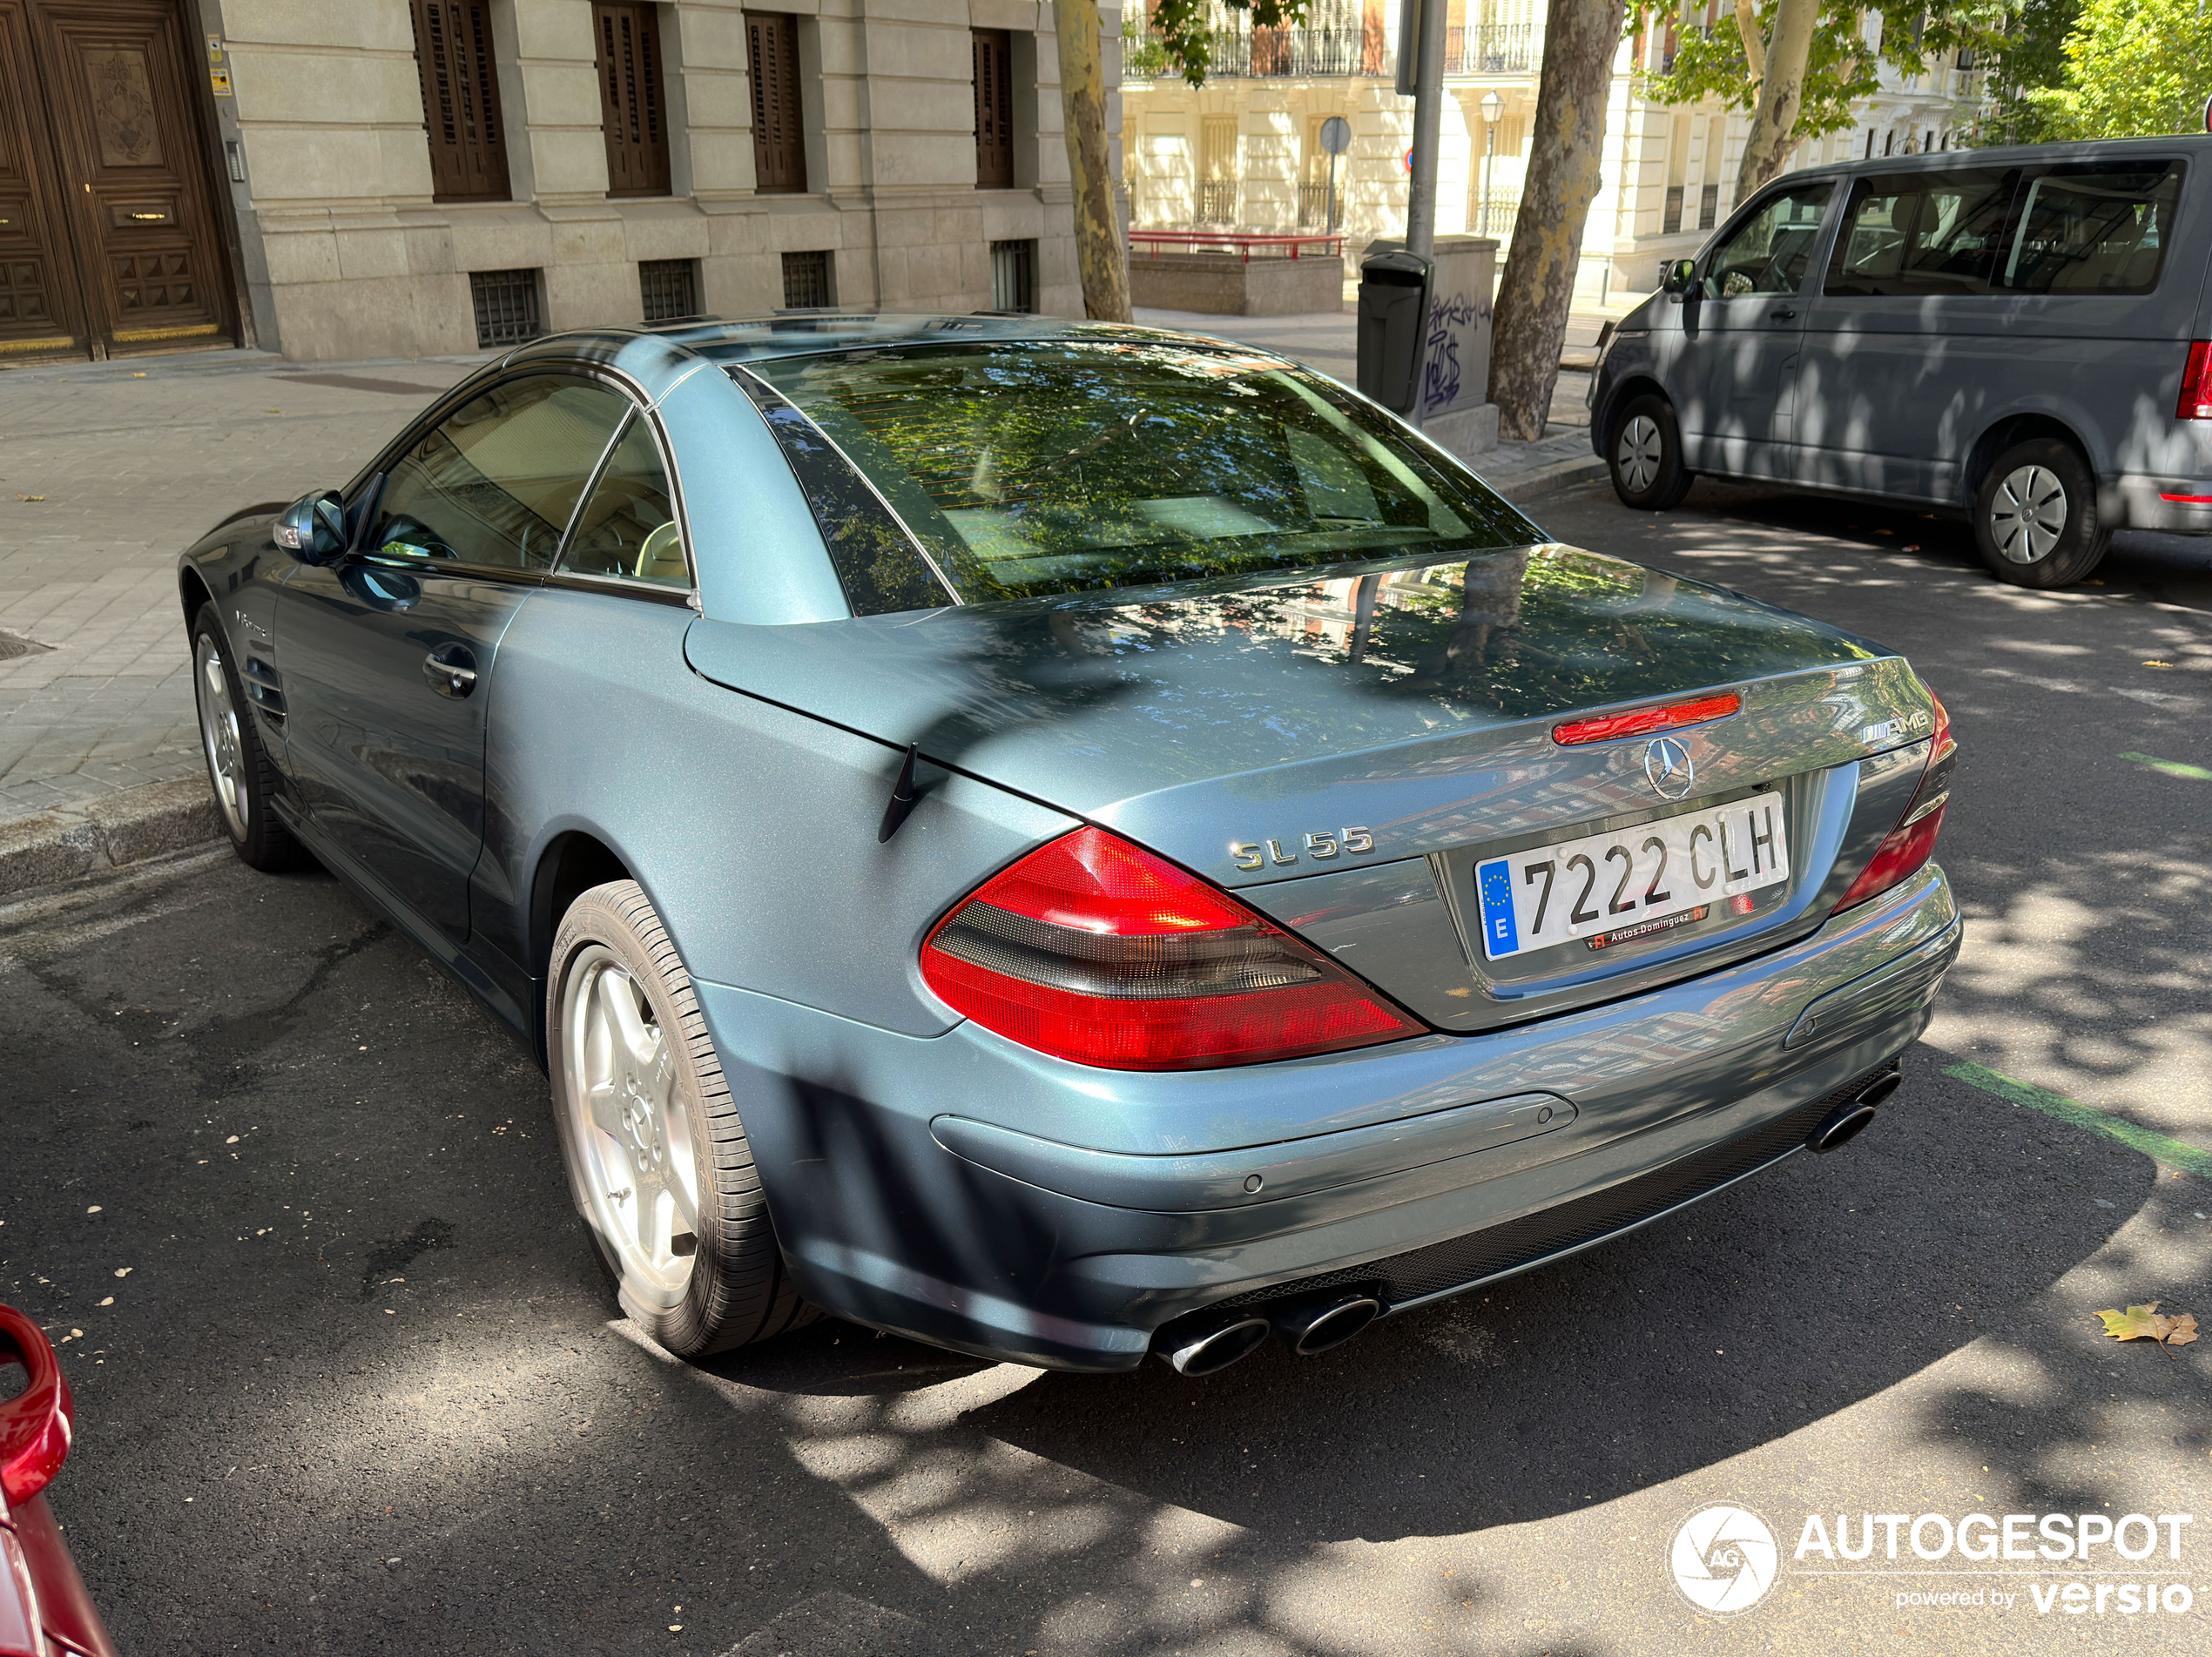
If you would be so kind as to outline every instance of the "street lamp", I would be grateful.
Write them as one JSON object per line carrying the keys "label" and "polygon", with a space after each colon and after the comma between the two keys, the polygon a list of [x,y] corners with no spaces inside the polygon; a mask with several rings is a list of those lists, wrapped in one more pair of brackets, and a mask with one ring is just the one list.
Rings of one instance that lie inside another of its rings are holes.
{"label": "street lamp", "polygon": [[1497,125],[1504,107],[1504,99],[1494,88],[1484,95],[1480,104],[1484,118],[1486,142],[1482,178],[1483,199],[1480,233],[1488,236],[1491,204],[1492,176],[1492,161],[1494,155]]}

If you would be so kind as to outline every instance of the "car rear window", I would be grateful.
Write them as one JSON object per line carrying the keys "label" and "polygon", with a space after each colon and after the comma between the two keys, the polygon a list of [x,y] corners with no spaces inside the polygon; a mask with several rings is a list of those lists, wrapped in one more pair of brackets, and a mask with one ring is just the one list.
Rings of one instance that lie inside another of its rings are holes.
{"label": "car rear window", "polygon": [[[1125,338],[907,346],[753,361],[744,367],[778,394],[760,401],[811,498],[855,610],[862,613],[1056,594],[1527,544],[1540,536],[1513,507],[1340,387],[1259,354]],[[881,534],[852,534],[853,490],[825,473],[819,444],[769,405],[781,399],[804,415],[868,482],[917,543],[930,575],[887,556]]]}
{"label": "car rear window", "polygon": [[2147,294],[2156,286],[2181,192],[2181,162],[2128,162],[2066,165],[2026,177],[2011,244],[1996,282],[2004,291],[2040,293]]}

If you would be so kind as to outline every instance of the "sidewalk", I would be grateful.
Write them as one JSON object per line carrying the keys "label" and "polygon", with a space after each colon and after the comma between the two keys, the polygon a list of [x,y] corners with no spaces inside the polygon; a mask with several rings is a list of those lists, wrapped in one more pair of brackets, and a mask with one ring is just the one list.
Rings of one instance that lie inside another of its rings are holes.
{"label": "sidewalk", "polygon": [[475,359],[357,364],[296,364],[266,353],[232,352],[95,364],[60,364],[0,372],[0,893],[156,852],[184,803],[206,800],[173,559],[184,546],[239,508],[341,483],[425,401],[464,374]]}
{"label": "sidewalk", "polygon": [[[60,364],[0,372],[0,896],[211,839],[219,832],[205,781],[173,562],[180,549],[237,509],[344,483],[383,440],[482,358],[298,365],[266,353],[231,352],[98,364]],[[1598,473],[1580,424],[1582,375],[1563,374],[1553,414],[1561,423],[1537,444],[1501,444],[1477,469],[1510,498],[1521,502]],[[1352,314],[1248,320],[1145,311],[1140,321],[1214,333],[1276,350],[1348,382],[1356,371]],[[1570,344],[1594,342],[1598,322],[1578,318]]]}

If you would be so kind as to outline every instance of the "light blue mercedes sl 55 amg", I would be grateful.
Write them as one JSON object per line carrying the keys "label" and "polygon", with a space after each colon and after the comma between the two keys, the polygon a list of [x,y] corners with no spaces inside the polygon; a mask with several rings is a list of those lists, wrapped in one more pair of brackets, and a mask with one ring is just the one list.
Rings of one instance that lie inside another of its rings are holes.
{"label": "light blue mercedes sl 55 amg", "polygon": [[1729,591],[1559,543],[1418,434],[1338,384],[1249,347],[1143,329],[1022,320],[814,313],[669,331],[569,333],[519,348],[444,394],[342,488],[239,514],[182,556],[180,581],[210,778],[238,852],[260,869],[313,855],[445,965],[543,1057],[573,1194],[638,1325],[671,1352],[696,1357],[774,1336],[821,1310],[973,1354],[1063,1369],[1218,1371],[1274,1337],[1310,1355],[1398,1313],[1614,1238],[1801,1150],[1831,1150],[1871,1123],[1959,947],[1959,918],[1932,853],[1955,750],[1942,705],[1895,653]]}

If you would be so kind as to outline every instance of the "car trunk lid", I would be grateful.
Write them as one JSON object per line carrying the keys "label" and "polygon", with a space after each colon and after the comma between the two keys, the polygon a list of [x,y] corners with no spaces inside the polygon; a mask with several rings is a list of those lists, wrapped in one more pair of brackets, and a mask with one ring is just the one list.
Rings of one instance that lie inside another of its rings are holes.
{"label": "car trunk lid", "polygon": [[[1803,918],[1851,834],[1857,761],[1911,743],[1928,698],[1899,657],[1838,630],[1707,584],[1564,546],[1545,545],[1440,564],[1377,565],[1261,584],[1070,596],[780,627],[695,623],[686,644],[693,668],[711,681],[792,705],[1113,829],[1231,889],[1312,936],[1335,910],[1423,906],[1420,921],[1372,930],[1342,958],[1439,1023],[1491,1022],[1586,998],[1587,984],[1648,960],[1683,960]],[[1794,867],[1785,891],[1725,926],[1633,942],[1598,967],[1486,970],[1474,939],[1472,870],[1483,857],[1767,792],[1783,797]],[[1670,734],[1695,771],[1695,789],[1679,805],[1655,791],[1642,738],[1561,747],[1551,730],[1561,717],[1710,691],[1740,697],[1737,714]],[[1422,959],[1418,972],[1380,967],[1383,955]]]}

